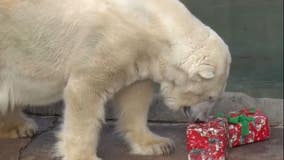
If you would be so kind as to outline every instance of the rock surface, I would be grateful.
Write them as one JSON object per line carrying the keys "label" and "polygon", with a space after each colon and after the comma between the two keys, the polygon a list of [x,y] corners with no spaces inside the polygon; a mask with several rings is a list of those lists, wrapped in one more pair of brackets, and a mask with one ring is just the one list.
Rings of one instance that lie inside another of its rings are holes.
{"label": "rock surface", "polygon": [[[161,135],[172,138],[175,142],[176,146],[176,150],[174,154],[167,156],[137,156],[129,154],[127,146],[114,130],[113,122],[110,122],[103,127],[102,136],[98,150],[98,155],[105,160],[186,160],[187,158],[185,129],[186,131],[186,124],[152,123],[150,124],[151,130]],[[34,137],[30,139],[4,140],[0,140],[0,160],[55,160],[52,156],[54,146],[56,139],[53,133],[58,130],[59,124],[56,117],[40,117],[36,116],[35,119],[41,127],[41,131]],[[279,160],[283,159],[283,128],[273,128],[271,138],[265,141],[230,149],[229,154],[229,160]]]}

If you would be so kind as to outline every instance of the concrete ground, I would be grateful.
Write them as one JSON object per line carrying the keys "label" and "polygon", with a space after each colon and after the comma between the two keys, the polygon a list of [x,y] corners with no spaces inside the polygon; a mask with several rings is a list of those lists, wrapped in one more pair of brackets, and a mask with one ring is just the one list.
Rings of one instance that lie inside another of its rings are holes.
{"label": "concrete ground", "polygon": [[[114,126],[112,122],[109,122],[103,129],[102,136],[102,140],[99,146],[98,155],[105,160],[186,160],[187,158],[185,132],[186,128],[186,124],[179,123],[177,124],[156,123],[150,124],[151,129],[155,132],[173,139],[176,144],[176,152],[169,156],[149,156],[147,157],[130,155],[126,145],[123,141],[114,131]],[[0,160],[53,160],[52,156],[52,147],[55,141],[54,133],[57,129],[59,123],[58,121],[58,117],[53,116],[49,117],[45,116],[34,116],[40,127],[40,131],[36,136],[32,138],[12,140],[0,140]],[[270,139],[266,141],[230,149],[229,154],[229,160],[279,160],[283,159],[283,127],[272,128],[272,135]]]}

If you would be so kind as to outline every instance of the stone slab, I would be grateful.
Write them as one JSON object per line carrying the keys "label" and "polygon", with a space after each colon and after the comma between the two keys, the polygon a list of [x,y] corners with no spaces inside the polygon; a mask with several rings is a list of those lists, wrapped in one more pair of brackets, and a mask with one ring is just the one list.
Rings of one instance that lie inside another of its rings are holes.
{"label": "stone slab", "polygon": [[28,139],[4,139],[0,139],[0,160],[19,160],[20,152],[28,145],[31,140],[32,139],[26,138]]}
{"label": "stone slab", "polygon": [[[151,130],[163,136],[170,137],[175,141],[176,145],[176,151],[174,154],[167,156],[140,156],[130,155],[128,152],[128,147],[119,135],[114,131],[114,127],[113,123],[105,125],[103,128],[102,135],[98,150],[98,155],[105,160],[187,160],[186,142],[186,138],[185,134],[186,128],[186,124],[159,124],[161,123],[150,124]],[[283,159],[283,128],[273,128],[271,138],[266,141],[243,146],[232,149],[230,149],[229,156],[229,160],[278,160]],[[58,129],[52,129],[37,136],[32,140],[26,148],[22,150],[20,158],[21,159],[11,158],[7,160],[54,160],[52,157],[53,150],[52,150],[55,143],[54,132]],[[2,147],[5,147],[12,144],[2,144]]]}

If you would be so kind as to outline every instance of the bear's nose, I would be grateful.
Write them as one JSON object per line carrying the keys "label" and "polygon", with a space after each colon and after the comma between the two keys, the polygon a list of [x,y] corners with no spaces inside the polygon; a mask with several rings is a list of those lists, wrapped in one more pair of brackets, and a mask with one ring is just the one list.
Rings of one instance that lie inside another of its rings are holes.
{"label": "bear's nose", "polygon": [[190,118],[191,114],[191,106],[184,106],[183,108],[183,112],[186,117]]}

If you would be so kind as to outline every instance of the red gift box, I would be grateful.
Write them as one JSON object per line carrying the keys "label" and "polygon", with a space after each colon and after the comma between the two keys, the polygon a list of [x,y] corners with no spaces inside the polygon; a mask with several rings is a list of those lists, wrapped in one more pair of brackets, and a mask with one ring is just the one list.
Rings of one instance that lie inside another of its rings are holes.
{"label": "red gift box", "polygon": [[[243,144],[247,144],[265,140],[266,139],[270,137],[270,130],[268,118],[269,117],[264,114],[263,114],[261,110],[257,109],[254,110],[245,108],[237,112],[230,112],[229,115],[228,119],[229,123],[229,141],[230,147],[235,147]],[[239,119],[236,121],[247,121],[243,123],[241,122],[230,122],[232,118],[233,120]],[[247,131],[244,131],[245,127],[244,125],[247,125]],[[242,118],[243,116],[242,120],[239,120],[241,116]]]}
{"label": "red gift box", "polygon": [[190,124],[187,129],[187,148],[189,153],[188,154],[188,160],[225,160],[227,156],[227,150],[229,146],[228,138],[229,138],[228,130],[228,126],[227,119],[225,118],[216,118],[207,123],[204,123]]}

